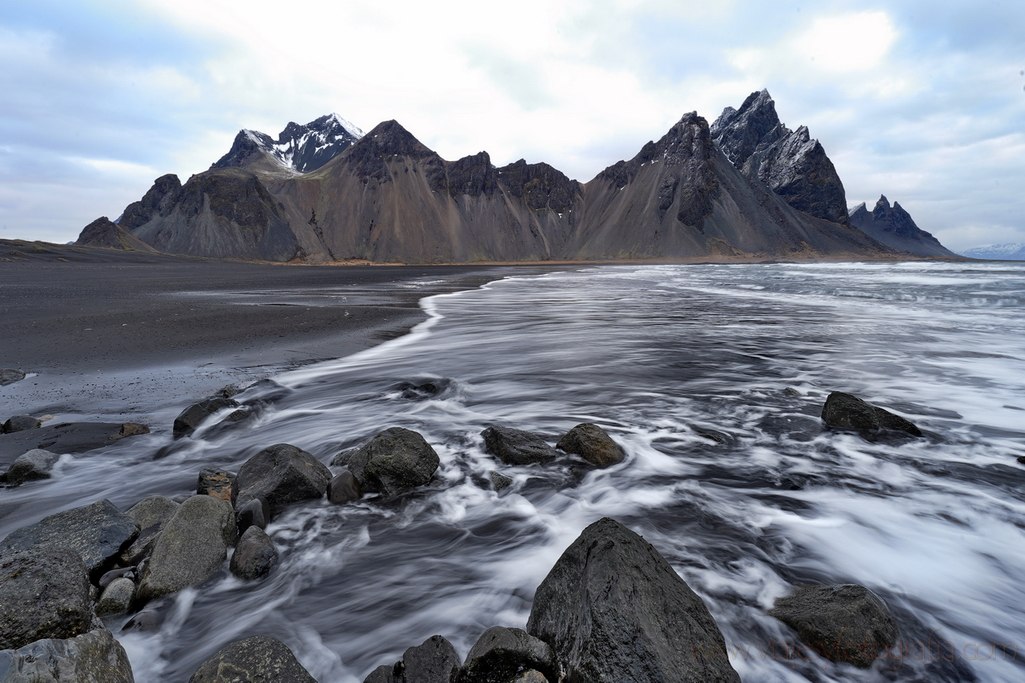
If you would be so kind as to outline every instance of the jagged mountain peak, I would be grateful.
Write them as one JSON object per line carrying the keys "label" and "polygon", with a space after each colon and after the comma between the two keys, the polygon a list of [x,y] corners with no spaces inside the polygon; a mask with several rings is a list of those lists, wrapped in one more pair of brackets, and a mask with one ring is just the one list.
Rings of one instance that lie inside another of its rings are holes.
{"label": "jagged mountain peak", "polygon": [[210,168],[259,167],[262,161],[265,168],[280,168],[302,173],[315,171],[347,149],[363,135],[360,129],[336,114],[331,113],[317,118],[305,125],[290,121],[275,139],[263,132],[252,129],[242,129],[237,135],[229,152],[211,166]]}
{"label": "jagged mountain peak", "polygon": [[385,156],[392,155],[407,156],[416,158],[437,155],[419,140],[396,120],[392,119],[380,123],[362,137],[351,154],[356,155],[356,149],[371,151],[377,154]]}
{"label": "jagged mountain peak", "polygon": [[885,195],[881,194],[875,205],[874,210],[878,210],[882,209],[887,210],[891,208],[890,202]]}
{"label": "jagged mountain peak", "polygon": [[880,195],[872,211],[868,211],[865,203],[858,204],[849,214],[851,224],[878,241],[896,250],[923,256],[932,256],[947,257],[955,255],[948,250],[931,234],[919,228],[909,213],[897,202],[890,203],[885,195]]}

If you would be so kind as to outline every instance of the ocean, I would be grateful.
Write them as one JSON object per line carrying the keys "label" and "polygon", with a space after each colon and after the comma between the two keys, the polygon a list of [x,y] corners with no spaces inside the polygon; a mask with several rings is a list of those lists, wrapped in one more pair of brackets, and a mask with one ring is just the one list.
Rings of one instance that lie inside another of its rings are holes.
{"label": "ocean", "polygon": [[[336,506],[324,501],[294,506],[267,527],[282,557],[267,580],[248,584],[227,573],[167,600],[159,630],[121,635],[139,681],[186,680],[203,660],[232,638],[263,632],[281,638],[319,681],[355,681],[433,634],[443,634],[463,656],[483,630],[495,625],[525,627],[534,590],[581,529],[604,515],[615,518],[648,539],[704,601],[725,636],[732,663],[745,681],[1025,681],[1025,467],[1015,459],[1025,455],[1025,264],[908,262],[870,263],[579,267],[540,275],[506,277],[476,289],[422,299],[428,318],[408,334],[360,353],[281,374],[240,397],[272,396],[259,418],[229,431],[204,428],[162,460],[151,459],[167,432],[127,441],[103,453],[62,462],[58,481],[4,492],[9,504],[26,510],[109,497],[124,507],[151,493],[188,494],[201,467],[237,468],[260,449],[275,443],[293,443],[325,462],[392,425],[419,431],[441,456],[441,466],[430,485],[397,499]],[[888,605],[900,629],[900,643],[868,672],[833,664],[797,647],[791,632],[767,613],[774,601],[801,583],[865,584]],[[480,430],[497,423],[557,438],[578,422],[596,422],[627,450],[626,461],[606,470],[591,470],[570,459],[545,466],[506,467],[484,452]],[[913,420],[927,435],[919,440],[874,442],[824,429],[818,414],[829,391],[846,391]],[[513,478],[513,486],[499,495],[487,483],[494,469]],[[412,397],[402,386],[430,382],[442,391]]]}

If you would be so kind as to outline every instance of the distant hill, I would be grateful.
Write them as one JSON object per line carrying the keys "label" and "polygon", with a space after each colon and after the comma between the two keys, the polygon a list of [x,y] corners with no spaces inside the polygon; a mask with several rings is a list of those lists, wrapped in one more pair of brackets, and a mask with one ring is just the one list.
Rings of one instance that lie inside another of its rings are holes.
{"label": "distant hill", "polygon": [[1025,260],[1025,243],[1003,243],[975,247],[961,251],[962,255],[970,258],[1002,260]]}
{"label": "distant hill", "polygon": [[877,241],[893,249],[920,256],[935,257],[956,257],[957,255],[947,249],[931,234],[919,228],[910,215],[896,202],[891,206],[887,198],[882,194],[870,213],[864,203],[860,204],[850,212],[850,223],[860,229]]}

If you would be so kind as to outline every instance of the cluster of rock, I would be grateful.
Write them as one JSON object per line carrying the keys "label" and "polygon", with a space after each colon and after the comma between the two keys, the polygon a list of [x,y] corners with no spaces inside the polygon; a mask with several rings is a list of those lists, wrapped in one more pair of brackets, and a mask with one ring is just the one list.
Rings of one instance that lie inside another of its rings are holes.
{"label": "cluster of rock", "polygon": [[[437,452],[418,432],[393,426],[331,462],[345,468],[336,474],[310,454],[290,444],[275,444],[250,457],[236,473],[204,468],[197,477],[196,493],[182,501],[151,495],[122,512],[106,499],[58,513],[12,533],[0,542],[0,671],[10,680],[133,680],[126,653],[98,617],[137,611],[148,602],[206,582],[222,570],[232,548],[229,571],[243,580],[261,580],[278,564],[278,552],[264,527],[290,505],[324,498],[342,505],[374,492],[390,498],[430,482],[441,462]],[[588,527],[563,554],[538,588],[526,629],[496,626],[484,632],[463,660],[445,638],[437,636],[405,651],[400,661],[378,667],[365,679],[369,683],[431,682],[654,681],[737,681],[721,633],[702,601],[648,542],[619,523],[606,517]],[[895,642],[898,632],[882,601],[860,585],[804,586],[778,602],[770,613],[793,629],[809,647],[830,660],[866,667]],[[623,462],[625,450],[597,425],[586,423],[573,427],[552,447],[541,435],[495,424],[481,433],[485,451],[510,467],[550,463],[561,457],[575,457],[598,469]],[[257,680],[314,680],[284,644],[264,635],[229,643],[195,671],[192,681]],[[856,431],[869,439],[888,433],[921,436],[915,424],[848,394],[833,392],[827,400],[821,417],[829,427]],[[182,411],[173,427],[178,438],[190,434],[213,415],[244,408],[227,396],[207,399]],[[146,628],[147,617],[144,610],[124,628]],[[41,452],[26,454],[43,463],[55,454]],[[495,471],[492,483],[508,485],[512,480]]]}

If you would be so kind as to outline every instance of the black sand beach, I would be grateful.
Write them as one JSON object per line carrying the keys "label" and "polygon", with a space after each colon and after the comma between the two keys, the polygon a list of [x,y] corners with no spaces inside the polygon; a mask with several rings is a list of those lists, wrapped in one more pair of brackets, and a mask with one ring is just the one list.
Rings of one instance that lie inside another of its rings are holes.
{"label": "black sand beach", "polygon": [[0,317],[6,330],[0,341],[0,366],[29,372],[27,379],[0,388],[0,416],[23,414],[70,419],[150,413],[155,406],[184,405],[227,384],[252,381],[284,369],[321,360],[342,357],[402,334],[425,317],[417,302],[424,296],[478,286],[513,269],[482,267],[407,267],[395,266],[293,267],[112,254],[105,258],[102,250],[91,250],[84,255],[59,253],[0,263]]}

